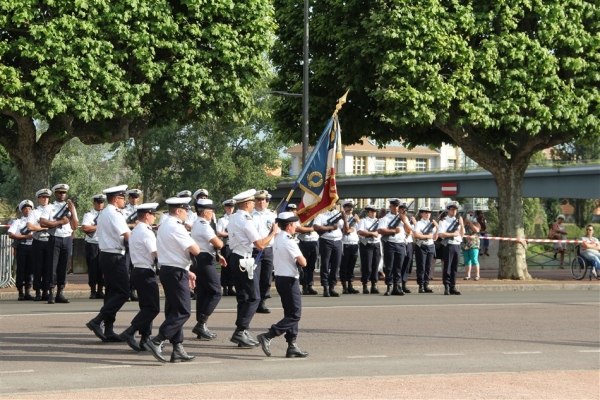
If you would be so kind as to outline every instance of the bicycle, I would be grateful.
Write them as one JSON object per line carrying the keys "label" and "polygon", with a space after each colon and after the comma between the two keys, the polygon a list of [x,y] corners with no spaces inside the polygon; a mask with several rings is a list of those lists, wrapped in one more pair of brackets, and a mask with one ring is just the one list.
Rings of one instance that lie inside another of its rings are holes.
{"label": "bicycle", "polygon": [[598,265],[593,265],[596,264],[592,261],[587,259],[580,255],[580,246],[575,246],[575,256],[571,264],[571,273],[574,279],[578,280],[582,280],[585,276],[588,269],[589,269],[589,280],[592,280],[592,277],[595,277],[596,279],[600,279],[600,277],[598,274]]}

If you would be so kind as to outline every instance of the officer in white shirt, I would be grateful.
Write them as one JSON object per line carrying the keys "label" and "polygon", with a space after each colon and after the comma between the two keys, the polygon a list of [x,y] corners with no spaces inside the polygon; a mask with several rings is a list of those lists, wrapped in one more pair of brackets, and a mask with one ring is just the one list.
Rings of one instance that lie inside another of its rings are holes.
{"label": "officer in white shirt", "polygon": [[[71,200],[65,200],[69,186],[65,184],[57,184],[52,189],[54,193],[55,201],[50,207],[45,209],[46,212],[40,216],[40,227],[47,228],[50,235],[48,245],[51,262],[51,269],[48,275],[48,304],[61,303],[69,303],[69,300],[64,297],[63,292],[66,282],[67,269],[68,263],[72,250],[73,240],[72,236],[74,230],[78,228],[79,223],[75,206]],[[56,285],[58,289],[55,298],[54,289]]]}
{"label": "officer in white shirt", "polygon": [[[129,238],[131,232],[121,211],[124,208],[127,184],[102,190],[107,199],[107,204],[98,218],[96,231],[100,253],[98,261],[104,275],[106,290],[104,302],[99,314],[93,319],[89,321],[86,325],[94,334],[104,342],[121,342],[120,338],[114,331],[114,323],[117,313],[128,300],[130,292],[129,277],[125,254],[125,243]],[[101,325],[104,321],[104,334]]]}
{"label": "officer in white shirt", "polygon": [[[157,203],[145,203],[136,207],[137,223],[129,236],[129,251],[133,268],[131,275],[131,281],[138,291],[139,303],[140,310],[132,320],[130,326],[120,334],[121,340],[125,342],[135,351],[141,351],[144,344],[151,339],[153,321],[160,311],[159,289],[156,274],[157,247],[155,234],[151,227],[155,220]],[[135,336],[136,331],[140,331],[141,339],[138,345]]]}
{"label": "officer in white shirt", "polygon": [[[232,199],[227,199],[222,204],[226,213],[222,217],[218,219],[216,227],[216,235],[223,241],[224,245],[220,252],[228,264],[229,264],[231,253],[231,249],[229,243],[228,225],[230,216],[233,214],[236,202]],[[236,294],[234,287],[235,283],[233,274],[230,268],[221,268],[220,282],[223,289],[222,296],[235,296]]]}
{"label": "officer in white shirt", "polygon": [[[314,229],[314,218],[303,226],[297,225],[296,232],[298,233],[299,247],[303,255],[307,261],[307,266],[303,269],[303,273],[300,278],[300,282],[302,286],[302,295],[317,295],[319,292],[313,289],[314,281],[314,272],[319,254],[319,234]],[[297,207],[295,204],[288,204],[288,209],[296,213]]]}
{"label": "officer in white shirt", "polygon": [[[190,231],[198,217],[196,213],[194,212],[188,212],[188,215],[184,224],[187,230]],[[205,189],[199,189],[194,192],[192,198],[195,204],[199,199],[208,199],[208,191]],[[188,191],[183,191],[186,192]]]}
{"label": "officer in white shirt", "polygon": [[274,226],[272,232],[265,236],[259,234],[251,214],[254,209],[256,190],[252,189],[241,193],[233,197],[238,207],[238,211],[229,218],[228,230],[232,252],[229,265],[230,271],[234,276],[237,295],[237,309],[236,328],[230,340],[240,347],[253,347],[259,344],[248,332],[251,321],[258,307],[261,298],[259,290],[260,267],[253,268],[254,260],[252,256],[253,247],[260,250],[268,246],[279,231],[278,226]]}
{"label": "officer in white shirt", "polygon": [[[270,313],[270,311],[266,306],[266,300],[271,297],[270,293],[273,271],[273,240],[271,240],[267,246],[262,251],[261,259],[257,263],[257,268],[260,269],[259,289],[261,300],[257,309],[257,313]],[[275,213],[268,209],[270,198],[269,193],[265,190],[260,190],[255,195],[255,209],[251,214],[252,218],[260,237],[266,237],[270,232],[272,227],[275,223],[276,216]],[[257,260],[259,249],[254,248],[252,256]]]}
{"label": "officer in white shirt", "polygon": [[343,254],[340,269],[340,279],[342,283],[343,290],[342,294],[356,294],[360,292],[354,288],[352,284],[354,277],[354,272],[359,250],[359,238],[357,232],[357,225],[360,220],[357,215],[353,213],[354,205],[350,199],[342,203],[342,207],[344,211],[344,217],[346,218],[348,225],[348,229],[342,238]]}
{"label": "officer in white shirt", "polygon": [[169,212],[169,216],[158,229],[157,240],[158,262],[160,266],[159,277],[165,293],[165,320],[159,329],[158,335],[143,345],[158,361],[165,362],[160,350],[160,343],[167,339],[173,344],[173,350],[170,361],[174,363],[192,361],[196,356],[188,355],[182,344],[184,340],[183,327],[191,315],[191,303],[190,290],[195,289],[196,276],[193,272],[189,271],[191,264],[190,254],[196,257],[200,252],[200,248],[193,240],[184,226],[189,207],[190,197],[181,198],[174,197],[166,200]]}
{"label": "officer in white shirt", "polygon": [[417,270],[417,282],[419,286],[418,293],[433,293],[433,289],[429,288],[430,274],[430,270],[435,251],[434,243],[437,238],[437,223],[433,218],[430,222],[431,211],[429,207],[420,207],[419,212],[421,218],[417,221],[413,230],[415,241],[414,252],[416,260]]}
{"label": "officer in white shirt", "polygon": [[19,245],[15,247],[17,268],[16,273],[16,286],[18,290],[18,301],[35,299],[30,294],[33,281],[33,254],[32,247],[33,237],[31,231],[27,228],[27,223],[29,216],[33,209],[33,202],[29,200],[24,200],[19,203],[18,208],[22,215],[20,218],[14,220],[11,224],[8,230],[8,236]]}
{"label": "officer in white shirt", "polygon": [[408,208],[401,208],[400,210],[406,217],[406,222],[409,228],[411,233],[406,235],[406,242],[405,246],[406,248],[405,255],[402,266],[401,270],[402,290],[405,294],[410,294],[411,292],[407,287],[408,277],[412,271],[413,257],[414,252],[413,245],[413,231],[414,225],[416,221],[414,217],[408,215]]}
{"label": "officer in white shirt", "polygon": [[401,285],[402,279],[402,268],[406,254],[406,235],[410,235],[412,231],[405,215],[400,208],[406,209],[406,204],[398,199],[394,198],[389,201],[390,207],[390,211],[387,215],[380,219],[378,231],[383,242],[385,282],[389,290],[392,284],[393,290],[387,295],[404,295]]}
{"label": "officer in white shirt", "polygon": [[457,215],[459,204],[455,201],[451,201],[447,203],[446,208],[448,215],[444,220],[439,223],[439,231],[438,236],[446,241],[443,250],[444,269],[443,270],[443,281],[445,289],[444,295],[459,295],[462,293],[455,288],[458,264],[460,259],[460,246],[464,232],[464,223],[462,217]]}
{"label": "officer in white shirt", "polygon": [[320,213],[315,219],[314,226],[314,230],[321,235],[319,239],[319,248],[321,260],[320,276],[323,289],[323,297],[339,297],[339,293],[335,291],[335,286],[337,282],[337,275],[341,262],[343,249],[341,240],[343,235],[347,233],[348,227],[347,219],[343,217],[343,212],[335,210]]}
{"label": "officer in white shirt", "polygon": [[38,207],[30,213],[27,223],[28,229],[32,232],[33,238],[33,242],[32,246],[34,267],[33,272],[33,288],[36,292],[34,301],[48,301],[48,272],[51,267],[51,259],[48,248],[49,234],[46,228],[40,227],[40,216],[46,212],[46,208],[49,208],[49,200],[51,193],[50,189],[45,188],[37,191],[36,195],[38,202]]}
{"label": "officer in white shirt", "polygon": [[[126,192],[127,196],[127,203],[125,207],[121,210],[123,214],[130,229],[134,228],[137,222],[138,215],[136,211],[138,206],[137,204],[142,193],[141,189],[131,189]],[[128,266],[128,270],[130,282],[130,293],[129,297],[131,301],[139,301],[134,284],[132,283],[131,276],[133,269],[133,267],[127,245],[126,252],[126,265]]]}
{"label": "officer in white shirt", "polygon": [[217,306],[222,297],[220,279],[216,269],[217,258],[223,270],[227,268],[227,264],[225,258],[217,253],[223,246],[223,241],[217,236],[210,223],[214,214],[215,204],[209,199],[198,199],[195,206],[198,217],[194,223],[191,233],[191,237],[198,245],[201,253],[196,256],[196,264],[194,272],[197,274],[197,283],[195,291],[196,295],[196,319],[197,323],[192,332],[201,340],[213,340],[217,335],[210,331],[207,326],[208,319]]}
{"label": "officer in white shirt", "polygon": [[298,326],[301,316],[302,309],[298,266],[306,267],[306,260],[302,254],[295,240],[294,236],[299,218],[292,212],[283,212],[275,219],[282,233],[274,240],[275,282],[277,291],[280,296],[285,317],[275,324],[265,333],[257,336],[264,352],[267,356],[271,356],[270,345],[272,339],[284,334],[288,345],[286,357],[291,358],[297,357],[302,358],[307,357],[309,353],[299,349],[296,343],[298,332]]}
{"label": "officer in white shirt", "polygon": [[[181,198],[189,198],[192,196],[192,192],[188,190],[183,190],[178,193],[176,197]],[[158,226],[162,225],[163,222],[169,217],[169,213],[167,212],[163,212],[160,217],[159,219]],[[194,214],[189,212],[190,210],[189,208],[188,210],[188,214]],[[190,228],[191,230],[191,226],[190,224]]]}
{"label": "officer in white shirt", "polygon": [[[359,244],[361,263],[361,280],[363,287],[363,294],[379,294],[377,284],[379,277],[379,273],[378,268],[381,257],[381,251],[380,236],[377,230],[379,221],[376,217],[377,209],[375,205],[368,205],[364,207],[366,214],[365,218],[361,219],[357,227],[360,240],[360,246]],[[368,285],[369,281],[371,284],[371,288],[369,292]]]}
{"label": "officer in white shirt", "polygon": [[85,234],[85,253],[88,270],[88,283],[91,289],[90,299],[100,299],[104,298],[104,294],[103,290],[104,284],[104,278],[99,263],[99,253],[98,238],[96,233],[97,227],[97,220],[104,207],[105,197],[102,193],[92,196],[93,202],[93,208],[88,212],[84,214],[82,222],[82,229]]}

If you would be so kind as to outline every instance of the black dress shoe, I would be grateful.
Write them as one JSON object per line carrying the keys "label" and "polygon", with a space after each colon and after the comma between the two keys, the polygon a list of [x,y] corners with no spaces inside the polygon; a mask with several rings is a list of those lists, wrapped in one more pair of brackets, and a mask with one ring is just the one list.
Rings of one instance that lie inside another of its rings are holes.
{"label": "black dress shoe", "polygon": [[407,288],[405,283],[403,283],[402,286],[402,291],[407,294],[409,294],[412,292]]}
{"label": "black dress shoe", "polygon": [[237,296],[237,294],[233,287],[234,286],[230,287],[229,287],[227,291],[229,296]]}
{"label": "black dress shoe", "polygon": [[98,292],[92,291],[91,292],[91,293],[89,297],[89,299],[96,299],[97,293]]}
{"label": "black dress shoe", "polygon": [[450,290],[448,285],[443,285],[445,286],[444,295],[450,295]]}
{"label": "black dress shoe", "polygon": [[289,342],[286,354],[286,358],[304,358],[308,356],[308,352],[302,351],[302,350],[298,348],[297,344],[294,342]]}
{"label": "black dress shoe", "polygon": [[323,289],[323,297],[330,297],[329,288],[326,286],[324,286]]}
{"label": "black dress shoe", "polygon": [[318,291],[314,290],[312,286],[308,286],[308,289],[307,290],[309,295],[317,295],[318,293]]}
{"label": "black dress shoe", "polygon": [[141,351],[141,349],[136,340],[135,337],[136,328],[132,325],[122,333],[119,335],[119,339],[124,342],[128,344],[130,348],[137,352]]}
{"label": "black dress shoe", "polygon": [[257,346],[260,343],[256,342],[245,330],[243,331],[235,331],[230,340],[232,343],[236,343],[239,347],[249,348]]}
{"label": "black dress shoe", "polygon": [[192,355],[188,355],[181,343],[173,343],[173,352],[172,352],[170,361],[171,363],[186,362],[187,362],[191,361],[196,357]]}
{"label": "black dress shoe", "polygon": [[358,294],[359,292],[358,290],[353,287],[351,283],[348,286],[348,293],[353,294]]}
{"label": "black dress shoe", "polygon": [[132,290],[130,291],[130,295],[129,297],[131,301],[139,301],[139,299],[135,291],[136,290]]}
{"label": "black dress shoe", "polygon": [[392,285],[387,285],[387,288],[385,294],[384,292],[384,296],[390,296],[392,293]]}
{"label": "black dress shoe", "polygon": [[450,287],[450,291],[449,289],[450,295],[461,295],[461,292],[459,291],[454,287]]}
{"label": "black dress shoe", "polygon": [[260,301],[260,302],[256,312],[258,313],[267,314],[271,312],[266,306],[265,304],[265,300]]}
{"label": "black dress shoe", "polygon": [[428,285],[424,285],[424,289],[425,293],[434,293],[434,292]]}
{"label": "black dress shoe", "polygon": [[425,293],[425,290],[423,285],[419,285],[418,293]]}
{"label": "black dress shoe", "polygon": [[43,291],[41,298],[42,301],[47,301],[49,299],[49,295],[47,291]]}
{"label": "black dress shoe", "polygon": [[104,342],[106,341],[106,337],[103,333],[101,324],[96,322],[95,320],[90,320],[86,325],[98,338]]}
{"label": "black dress shoe", "polygon": [[404,292],[401,288],[399,284],[394,284],[393,291],[392,290],[392,295],[395,295],[404,296]]}
{"label": "black dress shoe", "polygon": [[269,357],[271,356],[270,347],[271,338],[268,338],[266,334],[260,334],[256,337],[261,346],[264,353]]}
{"label": "black dress shoe", "polygon": [[143,347],[152,354],[154,358],[158,361],[162,363],[166,363],[166,359],[162,355],[161,342],[166,338],[160,334],[154,338],[143,343]]}
{"label": "black dress shoe", "polygon": [[59,290],[55,299],[56,303],[66,304],[71,302],[66,298],[64,296],[62,290]]}
{"label": "black dress shoe", "polygon": [[98,291],[95,298],[98,299],[104,299],[105,296],[104,292],[100,291]]}
{"label": "black dress shoe", "polygon": [[114,331],[110,332],[105,331],[104,334],[105,338],[104,342],[123,342],[123,341],[118,334],[117,335]]}
{"label": "black dress shoe", "polygon": [[339,293],[335,291],[335,287],[334,286],[330,286],[329,289],[329,293],[331,297],[339,297],[340,295]]}
{"label": "black dress shoe", "polygon": [[372,294],[378,294],[380,293],[376,285],[374,283],[371,287],[370,292]]}
{"label": "black dress shoe", "polygon": [[370,293],[368,288],[367,285],[368,284],[363,284],[363,288],[362,293],[364,294],[368,294]]}
{"label": "black dress shoe", "polygon": [[211,332],[208,328],[205,322],[198,322],[194,328],[193,327],[192,333],[196,334],[198,339],[203,340],[209,341],[214,339],[218,336],[217,335]]}

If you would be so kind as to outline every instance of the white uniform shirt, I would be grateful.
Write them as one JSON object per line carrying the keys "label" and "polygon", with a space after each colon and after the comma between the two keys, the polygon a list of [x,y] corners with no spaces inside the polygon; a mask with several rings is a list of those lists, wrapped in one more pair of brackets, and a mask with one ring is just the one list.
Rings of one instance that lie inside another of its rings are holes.
{"label": "white uniform shirt", "polygon": [[[344,244],[358,244],[359,238],[358,233],[357,235],[358,229],[358,224],[353,225],[354,231],[350,233],[347,235],[343,235],[342,242]],[[349,215],[344,215],[347,220],[350,218],[353,220],[353,215],[347,216]]]}
{"label": "white uniform shirt", "polygon": [[206,252],[214,255],[216,253],[214,246],[209,242],[217,236],[215,232],[210,225],[208,221],[201,217],[198,217],[194,223],[191,230],[191,236],[192,238],[200,248],[201,252]]}
{"label": "white uniform shirt", "polygon": [[[255,209],[252,214],[251,214],[258,233],[261,238],[266,237],[269,235],[272,227],[275,222],[276,215],[271,211],[267,209],[261,210],[263,211],[258,211]],[[270,247],[274,244],[274,239],[272,239],[266,247]]]}
{"label": "white uniform shirt", "polygon": [[166,211],[162,213],[159,219],[158,226],[162,225],[162,223],[166,221],[169,216],[168,212]]}
{"label": "white uniform shirt", "polygon": [[[337,223],[338,229],[324,233],[321,238],[334,241],[341,240],[343,235],[344,220],[340,219]],[[316,217],[314,225],[327,226],[326,223],[328,219],[338,214],[340,212],[332,210],[333,211],[328,211],[320,214]]]}
{"label": "white uniform shirt", "polygon": [[306,233],[299,233],[297,236],[300,241],[308,242],[317,241],[318,241],[319,237],[318,233],[314,231]]}
{"label": "white uniform shirt", "polygon": [[[407,235],[406,236],[406,243],[413,243],[413,235],[411,234]],[[412,230],[413,228],[414,230],[414,226],[413,226],[410,218],[408,217],[407,216],[408,224]]]}
{"label": "white uniform shirt", "polygon": [[251,255],[254,242],[263,238],[259,234],[253,221],[249,213],[243,210],[237,210],[237,213],[231,215],[229,219],[228,231],[230,240],[229,244],[232,251],[233,252],[241,256]]}
{"label": "white uniform shirt", "polygon": [[302,255],[298,245],[292,236],[285,232],[282,232],[275,238],[273,247],[274,249],[273,257],[274,273],[277,276],[282,276],[293,277],[297,279],[299,278],[299,273],[298,268],[296,265],[296,258]]}
{"label": "white uniform shirt", "polygon": [[184,224],[186,225],[193,226],[196,221],[198,220],[198,215],[195,213],[197,212],[188,212],[188,214],[187,216]]}
{"label": "white uniform shirt", "polygon": [[[219,232],[227,232],[228,234],[228,227],[230,215],[226,214],[224,216],[218,219],[216,226],[216,231]],[[225,236],[227,237],[219,237],[223,240],[224,246],[229,244],[229,236]]]}
{"label": "white uniform shirt", "polygon": [[150,226],[140,221],[131,232],[129,239],[129,251],[131,262],[134,266],[138,264],[149,266],[154,265],[154,258],[152,253],[157,251],[157,243],[156,236]]}
{"label": "white uniform shirt", "polygon": [[[49,205],[43,207],[39,206],[34,210],[31,211],[28,218],[28,222],[38,226],[40,226],[40,218],[46,211],[44,210],[50,207]],[[48,241],[49,237],[49,233],[45,230],[43,231],[33,231],[33,239],[43,241]]]}
{"label": "white uniform shirt", "polygon": [[169,266],[182,268],[188,270],[191,263],[190,253],[187,249],[195,243],[181,221],[177,217],[171,216],[166,219],[158,230],[157,239],[157,248],[159,264]]}
{"label": "white uniform shirt", "polygon": [[[49,221],[55,221],[54,217],[57,212],[64,206],[66,202],[55,202],[45,208],[40,217],[48,220]],[[73,231],[70,225],[70,223],[66,223],[55,228],[50,228],[49,231],[50,234],[56,237],[68,237],[72,235]]]}
{"label": "white uniform shirt", "polygon": [[127,205],[121,210],[126,219],[126,221],[128,217],[137,212],[137,205],[132,205],[131,203],[127,203]]}
{"label": "white uniform shirt", "polygon": [[[99,212],[92,208],[89,212],[84,214],[83,219],[81,225],[84,226],[97,226],[97,220],[96,218],[99,214]],[[91,236],[88,234],[85,235],[85,241],[88,243],[98,244],[97,232],[94,232]]]}
{"label": "white uniform shirt", "polygon": [[114,252],[124,252],[125,248],[123,235],[130,230],[122,213],[113,204],[108,204],[98,218],[97,223],[97,228],[96,232],[100,251]]}
{"label": "white uniform shirt", "polygon": [[[22,217],[20,218],[12,221],[8,230],[8,233],[19,234],[17,235],[22,235],[21,230],[22,228],[26,228],[29,217],[28,218]],[[27,239],[29,240],[25,240],[21,241],[21,244],[26,245],[32,245],[33,239]]]}
{"label": "white uniform shirt", "polygon": [[[440,221],[439,226],[439,233],[446,233],[448,229],[453,223],[456,219],[457,218],[452,218],[448,216],[442,221]],[[455,237],[448,238],[448,244],[460,245],[462,241],[462,236],[459,235]],[[457,233],[460,229],[460,225],[456,230]]]}
{"label": "white uniform shirt", "polygon": [[[404,224],[401,222],[396,226],[400,228],[400,232],[392,235],[385,236],[384,240],[394,243],[406,243],[406,234],[404,228]],[[389,229],[388,227],[397,215],[389,213],[387,215],[380,219],[378,229]]]}
{"label": "white uniform shirt", "polygon": [[[365,218],[361,219],[357,226],[357,231],[362,231],[360,230],[368,231],[371,226],[378,220],[367,216]],[[362,243],[364,244],[371,243],[380,243],[380,235],[376,237],[370,236],[363,236],[359,235]],[[376,227],[376,232],[379,226]]]}
{"label": "white uniform shirt", "polygon": [[[429,225],[429,220],[421,219],[415,224],[414,231],[423,234],[423,230]],[[433,245],[434,243],[433,239],[427,239],[425,240],[421,239],[417,239],[416,242],[419,246],[422,244],[428,245]],[[429,233],[430,234],[434,234],[437,230],[434,225]]]}

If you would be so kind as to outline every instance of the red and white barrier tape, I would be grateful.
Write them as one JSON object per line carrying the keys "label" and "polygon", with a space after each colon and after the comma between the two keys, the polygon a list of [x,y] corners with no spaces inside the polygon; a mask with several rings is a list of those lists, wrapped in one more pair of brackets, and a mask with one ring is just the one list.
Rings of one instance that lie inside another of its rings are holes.
{"label": "red and white barrier tape", "polygon": [[576,244],[584,242],[579,240],[573,240],[563,239],[559,240],[553,239],[538,239],[518,238],[496,237],[489,236],[485,237],[480,237],[484,239],[494,240],[507,241],[519,242],[526,241],[524,242],[541,243],[574,243]]}

